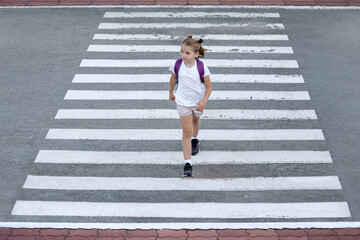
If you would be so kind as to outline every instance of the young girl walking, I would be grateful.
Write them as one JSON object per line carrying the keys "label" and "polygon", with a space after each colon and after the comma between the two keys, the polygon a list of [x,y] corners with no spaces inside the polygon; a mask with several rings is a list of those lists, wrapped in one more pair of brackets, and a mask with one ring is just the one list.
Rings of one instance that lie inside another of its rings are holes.
{"label": "young girl walking", "polygon": [[[183,177],[192,177],[192,168],[191,155],[196,155],[199,151],[199,144],[198,135],[200,127],[200,118],[205,108],[208,99],[211,93],[212,89],[210,78],[210,72],[206,65],[197,58],[204,58],[206,49],[201,46],[203,39],[196,40],[190,35],[181,42],[181,50],[180,55],[181,59],[179,59],[169,69],[172,73],[169,86],[169,100],[177,102],[177,108],[183,130],[182,139],[182,146],[184,158],[184,168]],[[173,92],[177,82],[178,86],[175,96]]]}

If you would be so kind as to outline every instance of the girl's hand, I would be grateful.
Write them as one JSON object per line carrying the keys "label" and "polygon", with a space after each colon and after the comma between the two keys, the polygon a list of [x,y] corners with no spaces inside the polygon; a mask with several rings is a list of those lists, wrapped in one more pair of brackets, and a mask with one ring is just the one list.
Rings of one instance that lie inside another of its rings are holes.
{"label": "girl's hand", "polygon": [[195,109],[198,111],[203,112],[205,108],[206,102],[207,101],[201,101],[197,103],[198,107]]}
{"label": "girl's hand", "polygon": [[174,96],[173,92],[169,92],[169,99],[170,101],[174,101],[175,99],[175,94]]}

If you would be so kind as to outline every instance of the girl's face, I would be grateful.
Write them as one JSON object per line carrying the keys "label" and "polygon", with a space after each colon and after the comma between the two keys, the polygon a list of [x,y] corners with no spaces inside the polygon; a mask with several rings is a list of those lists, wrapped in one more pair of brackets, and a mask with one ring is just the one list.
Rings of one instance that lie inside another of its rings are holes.
{"label": "girl's face", "polygon": [[189,46],[182,44],[181,45],[181,50],[180,55],[182,60],[186,63],[193,63],[196,57],[197,58],[199,54],[199,52],[194,52],[192,48]]}

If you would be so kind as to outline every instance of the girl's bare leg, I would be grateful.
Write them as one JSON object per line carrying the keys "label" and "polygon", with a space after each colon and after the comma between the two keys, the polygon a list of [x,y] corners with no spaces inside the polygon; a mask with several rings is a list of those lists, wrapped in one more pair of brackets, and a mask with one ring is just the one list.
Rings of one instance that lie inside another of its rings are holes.
{"label": "girl's bare leg", "polygon": [[184,158],[185,160],[190,159],[191,159],[191,139],[193,132],[193,116],[191,115],[186,116],[180,117],[180,121],[181,121],[183,131],[182,142],[182,146]]}
{"label": "girl's bare leg", "polygon": [[196,138],[197,138],[199,132],[200,126],[200,118],[194,117],[193,118],[193,134],[192,136]]}

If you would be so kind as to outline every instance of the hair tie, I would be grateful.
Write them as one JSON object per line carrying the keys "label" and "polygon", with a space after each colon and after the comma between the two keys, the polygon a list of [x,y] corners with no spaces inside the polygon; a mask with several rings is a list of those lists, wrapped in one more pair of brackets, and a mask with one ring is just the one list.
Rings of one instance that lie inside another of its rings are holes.
{"label": "hair tie", "polygon": [[200,38],[198,41],[199,44],[200,42],[200,45],[203,41],[204,40]]}

